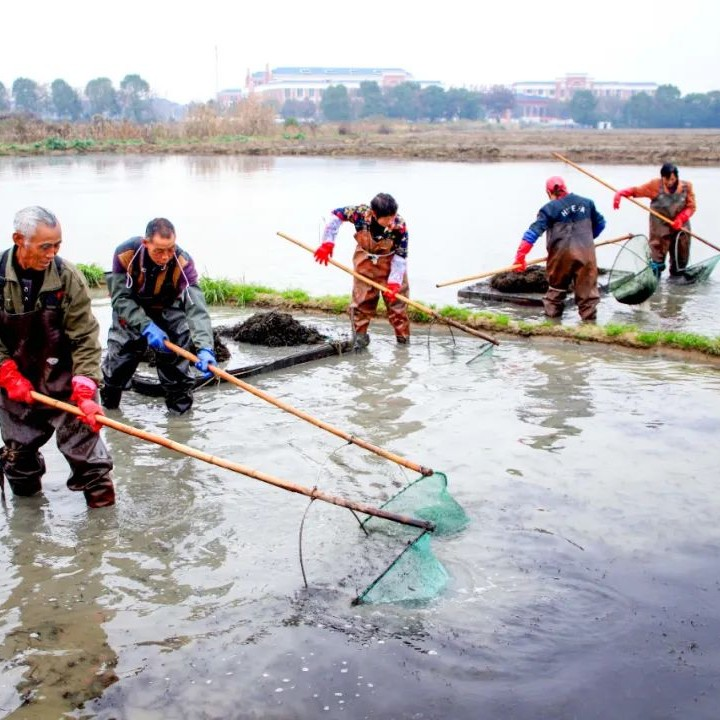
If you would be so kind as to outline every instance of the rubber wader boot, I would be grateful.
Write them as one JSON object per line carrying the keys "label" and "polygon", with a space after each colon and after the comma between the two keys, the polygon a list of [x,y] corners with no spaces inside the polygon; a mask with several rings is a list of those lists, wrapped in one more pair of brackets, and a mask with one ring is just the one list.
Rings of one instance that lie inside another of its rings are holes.
{"label": "rubber wader boot", "polygon": [[105,385],[103,385],[100,390],[100,396],[103,407],[107,409],[117,409],[119,406],[122,393],[122,389]]}
{"label": "rubber wader boot", "polygon": [[355,351],[359,351],[365,348],[369,345],[370,339],[368,333],[356,333],[353,348]]}
{"label": "rubber wader boot", "polygon": [[115,504],[115,494],[113,482],[109,477],[104,477],[97,480],[91,481],[83,490],[87,506],[91,508],[97,508],[111,506]]}
{"label": "rubber wader boot", "polygon": [[396,340],[398,344],[408,344],[409,342],[409,336],[405,336],[397,335]]}
{"label": "rubber wader boot", "polygon": [[45,462],[39,452],[25,449],[12,449],[5,446],[0,452],[0,462],[6,478],[15,496],[30,497],[42,491],[41,479],[46,470]]}

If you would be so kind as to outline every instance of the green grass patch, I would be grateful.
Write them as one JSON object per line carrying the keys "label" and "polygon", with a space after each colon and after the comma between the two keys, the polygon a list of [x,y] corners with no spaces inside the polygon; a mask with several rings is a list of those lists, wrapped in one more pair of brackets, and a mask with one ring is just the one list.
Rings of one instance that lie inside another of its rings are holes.
{"label": "green grass patch", "polygon": [[504,328],[509,327],[510,323],[510,317],[506,315],[502,314],[496,314],[491,318],[494,324],[499,327]]}
{"label": "green grass patch", "polygon": [[310,295],[306,291],[298,289],[288,289],[280,293],[280,296],[285,300],[296,303],[307,303],[310,299]]}
{"label": "green grass patch", "polygon": [[339,296],[326,295],[316,298],[317,302],[321,304],[327,311],[337,314],[342,314],[347,312],[351,299],[349,295]]}
{"label": "green grass patch", "polygon": [[78,263],[77,266],[82,273],[89,287],[94,288],[101,287],[105,282],[105,272],[101,267],[96,264],[86,264]]}
{"label": "green grass patch", "polygon": [[467,322],[473,314],[472,312],[466,309],[452,306],[445,306],[439,310],[439,314],[443,317],[462,322]]}
{"label": "green grass patch", "polygon": [[611,323],[604,326],[603,329],[607,337],[617,337],[621,335],[636,331],[635,326],[628,326],[620,324],[613,324]]}

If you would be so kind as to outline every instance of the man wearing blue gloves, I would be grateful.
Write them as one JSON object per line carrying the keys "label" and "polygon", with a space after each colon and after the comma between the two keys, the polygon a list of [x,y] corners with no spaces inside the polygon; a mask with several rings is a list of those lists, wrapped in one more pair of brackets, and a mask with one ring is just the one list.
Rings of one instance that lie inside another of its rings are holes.
{"label": "man wearing blue gloves", "polygon": [[181,414],[191,409],[194,380],[189,362],[166,347],[166,339],[188,350],[191,341],[199,348],[196,366],[207,378],[212,375],[208,365],[216,365],[212,327],[204,297],[198,285],[198,277],[194,262],[189,254],[176,245],[176,237],[174,225],[166,218],[155,218],[148,223],[144,237],[133,237],[116,248],[108,281],[113,311],[112,325],[109,332],[107,352],[102,364],[104,383],[100,394],[104,406],[109,409],[118,408],[123,390],[128,387],[147,346],[156,351],[157,373],[165,394],[166,405],[171,412]]}

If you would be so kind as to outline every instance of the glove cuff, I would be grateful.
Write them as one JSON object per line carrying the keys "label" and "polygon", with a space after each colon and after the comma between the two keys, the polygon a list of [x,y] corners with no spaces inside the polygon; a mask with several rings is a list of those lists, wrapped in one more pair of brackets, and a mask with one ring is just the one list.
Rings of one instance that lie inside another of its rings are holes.
{"label": "glove cuff", "polygon": [[90,378],[81,375],[77,375],[73,377],[71,382],[73,391],[72,396],[77,399],[90,399],[94,398],[97,388],[97,384]]}
{"label": "glove cuff", "polygon": [[19,369],[14,359],[9,358],[0,363],[0,385],[7,379],[14,374],[19,372]]}
{"label": "glove cuff", "polygon": [[523,257],[527,255],[533,247],[533,244],[526,240],[522,239],[518,247],[517,254],[523,256]]}

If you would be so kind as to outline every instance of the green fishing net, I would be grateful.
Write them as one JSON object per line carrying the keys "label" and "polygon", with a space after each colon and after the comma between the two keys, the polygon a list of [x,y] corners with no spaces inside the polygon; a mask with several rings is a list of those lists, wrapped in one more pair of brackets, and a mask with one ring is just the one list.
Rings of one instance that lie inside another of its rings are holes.
{"label": "green fishing net", "polygon": [[353,604],[386,603],[424,603],[438,596],[446,587],[449,576],[443,565],[435,556],[431,548],[430,535],[424,531],[418,538],[410,542],[401,553],[379,577],[357,596]]}
{"label": "green fishing net", "polygon": [[643,235],[635,235],[624,243],[621,247],[610,271],[608,286],[609,291],[618,302],[630,305],[640,304],[652,296],[658,285],[658,278],[650,265],[650,253],[647,238]]}
{"label": "green fishing net", "polygon": [[707,281],[720,260],[720,253],[706,260],[687,267],[682,270],[682,276],[688,284],[702,283]]}
{"label": "green fishing net", "polygon": [[[432,522],[435,526],[433,534],[437,536],[447,535],[459,532],[467,526],[468,518],[464,510],[451,495],[447,488],[447,476],[440,471],[428,476],[420,476],[379,507],[383,509],[401,515],[408,515]],[[397,527],[395,523],[387,523],[373,516],[363,521],[364,525],[383,526],[383,530],[391,530],[391,526]]]}
{"label": "green fishing net", "polygon": [[371,515],[361,523],[367,531],[383,533],[406,541],[406,547],[384,572],[356,598],[355,603],[425,602],[438,596],[445,589],[448,579],[448,573],[433,553],[431,546],[431,535],[436,537],[461,532],[469,522],[467,514],[448,491],[446,474],[435,472],[430,475],[417,478],[383,504],[382,509],[399,516],[407,516],[431,522],[434,526],[432,532],[424,531],[415,539],[407,540],[409,529],[407,525]]}

